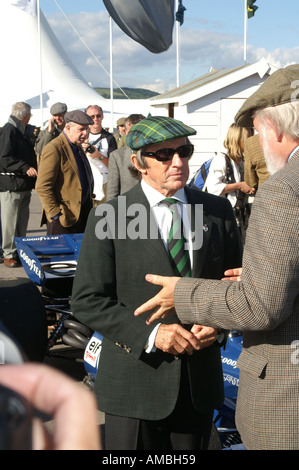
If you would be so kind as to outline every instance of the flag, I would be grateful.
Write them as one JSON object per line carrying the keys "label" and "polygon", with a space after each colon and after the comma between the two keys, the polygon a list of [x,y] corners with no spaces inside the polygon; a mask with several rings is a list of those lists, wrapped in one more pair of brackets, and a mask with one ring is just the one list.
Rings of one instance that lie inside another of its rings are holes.
{"label": "flag", "polygon": [[178,11],[177,9],[176,16],[176,22],[177,20],[180,24],[181,27],[184,21],[184,11],[187,9],[183,6],[182,1],[183,0],[179,0]]}
{"label": "flag", "polygon": [[255,11],[259,8],[253,4],[257,1],[255,0],[247,0],[247,14],[248,18],[254,17]]}
{"label": "flag", "polygon": [[36,16],[37,10],[37,0],[8,0],[8,3],[19,8],[33,16]]}

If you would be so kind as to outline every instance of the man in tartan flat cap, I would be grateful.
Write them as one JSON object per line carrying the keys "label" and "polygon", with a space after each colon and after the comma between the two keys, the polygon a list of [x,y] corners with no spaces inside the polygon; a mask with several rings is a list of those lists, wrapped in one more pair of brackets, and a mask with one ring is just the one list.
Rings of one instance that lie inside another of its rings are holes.
{"label": "man in tartan flat cap", "polygon": [[[227,200],[186,187],[189,174],[189,161],[194,149],[188,138],[197,132],[183,123],[168,117],[153,116],[146,118],[130,128],[126,144],[133,149],[132,163],[141,180],[129,191],[109,201],[91,212],[81,248],[73,289],[72,307],[75,317],[104,336],[95,388],[99,409],[105,412],[105,432],[106,450],[133,450],[192,450],[209,448],[213,411],[221,405],[223,398],[223,383],[218,330],[192,325],[186,326],[180,323],[175,311],[171,317],[159,321],[149,327],[144,318],[133,316],[134,309],[157,292],[156,287],[146,282],[145,275],[150,272],[170,275],[212,277],[220,280],[226,268],[241,265],[241,245],[231,205]],[[182,230],[180,214],[185,225]]]}

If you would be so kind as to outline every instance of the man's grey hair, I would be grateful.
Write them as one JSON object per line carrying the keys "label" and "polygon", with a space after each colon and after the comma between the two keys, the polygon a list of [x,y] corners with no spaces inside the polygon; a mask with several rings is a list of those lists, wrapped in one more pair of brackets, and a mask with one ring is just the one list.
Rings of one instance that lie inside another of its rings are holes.
{"label": "man's grey hair", "polygon": [[299,100],[295,100],[288,103],[285,103],[274,107],[270,107],[256,110],[253,116],[259,118],[263,126],[267,126],[267,120],[269,120],[276,130],[280,135],[287,135],[291,138],[295,140],[299,139]]}
{"label": "man's grey hair", "polygon": [[31,113],[31,107],[28,103],[22,102],[16,102],[12,107],[11,115],[15,117],[20,120],[23,120],[25,116]]}

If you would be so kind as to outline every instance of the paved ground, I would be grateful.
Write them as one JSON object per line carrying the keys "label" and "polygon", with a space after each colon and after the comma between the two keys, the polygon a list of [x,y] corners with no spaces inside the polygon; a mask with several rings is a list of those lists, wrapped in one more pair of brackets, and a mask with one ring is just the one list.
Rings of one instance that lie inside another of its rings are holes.
{"label": "paved ground", "polygon": [[[44,362],[52,367],[59,369],[79,382],[83,380],[86,375],[83,362],[83,351],[75,351],[71,348],[58,342],[58,345],[52,349],[45,359]],[[30,217],[26,236],[37,236],[46,234],[45,227],[46,226],[40,227],[41,213],[41,206],[39,198],[33,190],[30,208]],[[22,278],[28,279],[28,278],[23,267],[13,268],[8,268],[2,263],[0,266],[0,280],[10,280]],[[104,414],[98,411],[98,422],[102,429],[103,434],[104,432]],[[49,422],[47,426],[51,426],[51,422]]]}

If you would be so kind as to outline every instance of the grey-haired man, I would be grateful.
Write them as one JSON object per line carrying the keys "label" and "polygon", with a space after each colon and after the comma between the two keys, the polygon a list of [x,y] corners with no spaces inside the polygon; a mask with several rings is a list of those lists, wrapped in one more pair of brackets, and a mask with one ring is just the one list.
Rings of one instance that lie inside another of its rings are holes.
{"label": "grey-haired man", "polygon": [[[144,318],[134,317],[133,312],[138,305],[152,296],[156,289],[144,280],[148,270],[172,275],[180,268],[186,268],[185,275],[221,278],[225,269],[233,266],[237,267],[241,260],[241,245],[231,206],[227,200],[186,187],[189,173],[189,160],[193,152],[193,146],[187,137],[196,134],[195,130],[172,118],[156,116],[144,119],[132,127],[127,136],[127,145],[134,150],[132,161],[142,180],[130,190],[91,212],[81,248],[79,261],[74,282],[72,305],[74,315],[91,328],[101,333],[104,338],[95,389],[100,409],[106,413],[105,422],[106,449],[137,450],[189,450],[208,448],[211,430],[213,410],[222,404],[223,396],[223,381],[219,346],[214,344],[216,330],[193,325],[187,328],[180,323],[176,315],[148,327]],[[179,266],[170,257],[176,249],[169,251],[168,237],[171,232],[172,211],[175,207],[187,212],[184,232],[188,248],[185,252],[178,250]],[[203,222],[197,211],[203,204]],[[199,243],[191,239],[199,237]],[[171,202],[172,210],[166,205]]]}

